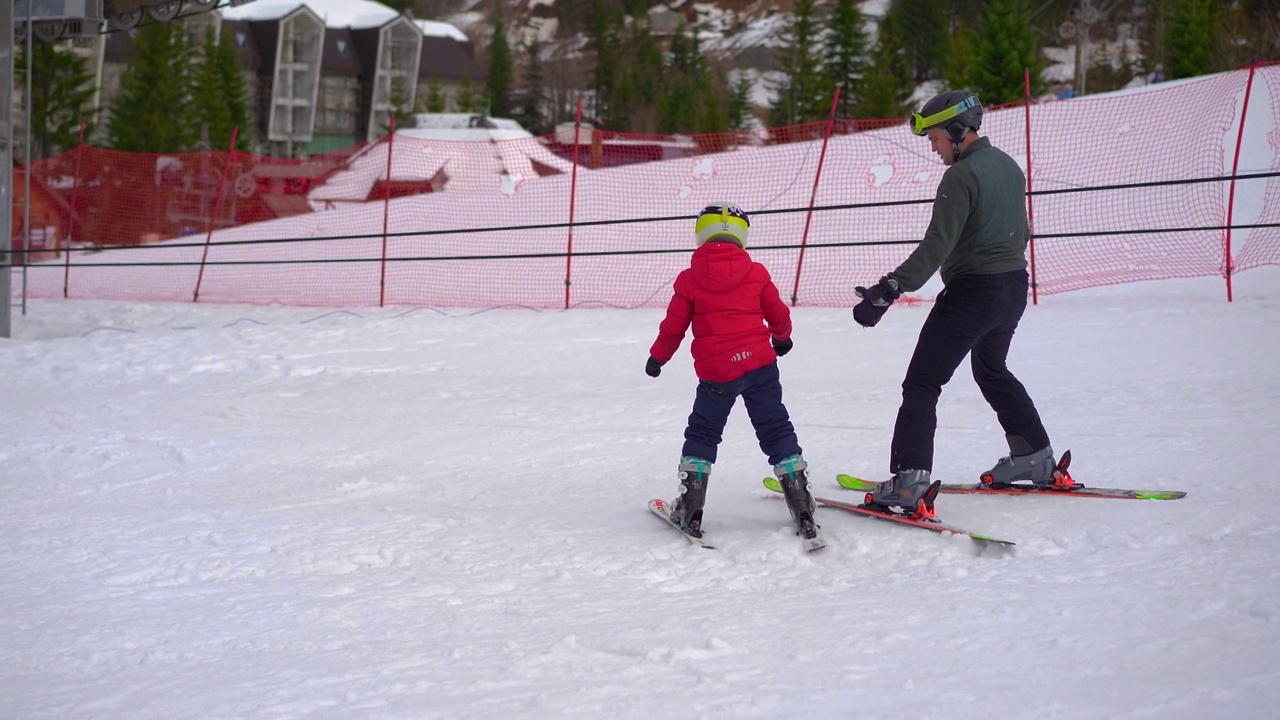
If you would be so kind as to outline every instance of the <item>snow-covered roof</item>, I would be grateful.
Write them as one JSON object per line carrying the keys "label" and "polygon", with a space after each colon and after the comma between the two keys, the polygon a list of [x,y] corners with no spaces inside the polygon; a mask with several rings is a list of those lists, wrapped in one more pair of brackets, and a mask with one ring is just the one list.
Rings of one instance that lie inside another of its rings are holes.
{"label": "snow-covered roof", "polygon": [[231,21],[269,21],[280,20],[304,5],[323,19],[327,27],[360,29],[377,28],[398,17],[399,13],[387,6],[371,0],[256,0],[246,5],[221,10],[223,19]]}
{"label": "snow-covered roof", "polygon": [[[421,113],[413,116],[413,130],[473,130],[483,132],[472,137],[451,139],[486,140],[495,139],[493,135],[494,131],[503,131],[504,139],[514,139],[532,137],[516,120],[496,117],[488,117],[472,113],[453,113]],[[416,133],[415,136],[443,139],[443,136],[432,133]]]}
{"label": "snow-covered roof", "polygon": [[453,39],[462,42],[468,42],[469,38],[457,27],[449,23],[437,21],[425,20],[413,20],[424,36],[431,37],[444,37]]}
{"label": "snow-covered roof", "polygon": [[[397,17],[399,13],[387,6],[371,0],[257,0],[251,4],[221,10],[223,19],[230,21],[274,21],[282,19],[304,5],[323,19],[328,28],[368,29],[381,27]],[[413,20],[423,36],[448,38],[461,42],[468,42],[469,38],[457,27],[449,23],[429,20]]]}
{"label": "snow-covered roof", "polygon": [[[391,178],[396,181],[428,181],[443,169],[448,178],[447,191],[454,192],[499,188],[508,195],[513,194],[520,183],[540,178],[534,163],[566,173],[572,170],[572,164],[551,152],[515,121],[501,118],[485,118],[489,127],[471,127],[472,115],[463,113],[421,114],[431,126],[397,130],[395,147],[391,160]],[[352,158],[345,169],[334,174],[307,196],[318,210],[334,202],[364,202],[375,183],[387,177],[387,143],[376,143]]]}

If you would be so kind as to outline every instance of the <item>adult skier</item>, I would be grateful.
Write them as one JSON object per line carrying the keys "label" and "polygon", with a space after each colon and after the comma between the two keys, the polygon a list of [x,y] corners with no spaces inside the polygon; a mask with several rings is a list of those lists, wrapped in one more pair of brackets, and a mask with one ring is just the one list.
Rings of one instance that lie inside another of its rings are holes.
{"label": "adult skier", "polygon": [[984,112],[978,98],[968,91],[950,91],[933,97],[911,119],[914,135],[927,137],[946,167],[933,203],[931,222],[920,244],[901,265],[871,286],[854,288],[861,301],[853,309],[854,318],[862,327],[873,328],[901,293],[917,290],[940,268],[944,286],[921,330],[902,385],[902,403],[897,415],[891,447],[890,480],[869,496],[867,502],[887,510],[896,507],[909,516],[932,517],[935,490],[931,491],[937,404],[942,390],[966,355],[971,355],[972,374],[1003,428],[1010,452],[981,477],[989,485],[1004,486],[1020,481],[1052,486],[1056,462],[1047,432],[1027,391],[1005,365],[1011,340],[1026,307],[1029,282],[1025,253],[1029,232],[1025,203],[1025,176],[1015,161],[978,134]]}

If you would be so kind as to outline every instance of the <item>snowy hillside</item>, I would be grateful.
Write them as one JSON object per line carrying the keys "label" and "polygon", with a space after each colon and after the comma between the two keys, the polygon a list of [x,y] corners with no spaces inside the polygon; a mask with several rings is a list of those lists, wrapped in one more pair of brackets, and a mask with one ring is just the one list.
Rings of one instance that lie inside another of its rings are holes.
{"label": "snowy hillside", "polygon": [[[1280,272],[1266,267],[1236,277],[1237,302],[1227,305],[1221,280],[1172,281],[1068,293],[1027,311],[1010,361],[1040,405],[1058,451],[1072,449],[1076,479],[1098,485],[1186,489],[1188,498],[1173,502],[944,496],[937,508],[945,519],[1017,541],[1015,552],[976,554],[969,542],[820,510],[829,548],[804,556],[781,503],[759,485],[768,470],[740,407],[732,417],[710,487],[705,527],[721,549],[695,549],[646,511],[645,500],[674,495],[676,458],[695,383],[685,348],[657,381],[641,372],[660,310],[572,312],[300,309],[34,301],[0,354],[6,397],[0,443],[4,582],[0,603],[0,718],[651,718],[656,717],[1239,718],[1268,716],[1280,697],[1280,605],[1274,565],[1280,546],[1269,446],[1279,434]],[[927,308],[895,307],[876,330],[856,328],[845,309],[796,310],[795,350],[780,362],[788,401],[821,494],[836,494],[835,472],[882,475],[904,366]],[[936,475],[971,479],[1004,450],[996,420],[963,370],[942,396]]]}

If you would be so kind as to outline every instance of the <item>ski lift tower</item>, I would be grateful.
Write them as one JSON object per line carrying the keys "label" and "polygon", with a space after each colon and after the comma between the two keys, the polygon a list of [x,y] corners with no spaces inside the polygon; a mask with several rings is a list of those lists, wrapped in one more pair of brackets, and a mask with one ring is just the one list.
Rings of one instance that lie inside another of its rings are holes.
{"label": "ski lift tower", "polygon": [[[19,141],[13,110],[15,95],[14,83],[16,50],[20,44],[36,42],[53,42],[74,37],[92,37],[104,33],[130,29],[146,24],[174,21],[183,17],[213,10],[221,0],[0,0],[0,294],[5,298],[4,307],[0,312],[0,338],[11,338],[11,318],[13,303],[12,270],[15,264],[13,245],[14,150]],[[30,79],[29,74],[23,107],[27,115],[23,140],[24,164],[30,163]],[[254,0],[230,0],[224,4],[238,7]],[[24,216],[23,231],[28,232],[29,225]],[[23,202],[29,202],[30,194],[25,193]],[[30,175],[28,171],[24,176],[29,183]]]}

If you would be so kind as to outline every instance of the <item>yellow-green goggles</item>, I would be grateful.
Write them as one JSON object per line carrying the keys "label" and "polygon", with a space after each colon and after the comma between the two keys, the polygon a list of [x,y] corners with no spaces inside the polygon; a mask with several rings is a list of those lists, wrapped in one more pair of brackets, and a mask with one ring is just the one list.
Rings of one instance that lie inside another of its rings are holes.
{"label": "yellow-green goggles", "polygon": [[979,102],[977,96],[971,95],[964,100],[935,114],[925,117],[918,113],[913,113],[911,119],[914,135],[923,136],[928,129],[939,125],[977,106]]}

